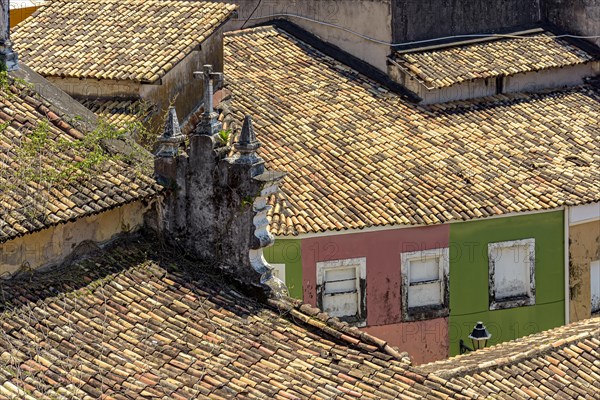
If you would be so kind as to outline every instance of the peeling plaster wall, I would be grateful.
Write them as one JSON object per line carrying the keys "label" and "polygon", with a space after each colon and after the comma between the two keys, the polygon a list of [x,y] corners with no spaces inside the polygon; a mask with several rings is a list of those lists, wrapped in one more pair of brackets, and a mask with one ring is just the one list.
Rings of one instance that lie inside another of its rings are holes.
{"label": "peeling plaster wall", "polygon": [[570,259],[570,272],[569,276],[570,296],[570,323],[584,319],[591,317],[591,296],[590,273],[590,264],[594,261],[600,260],[600,221],[593,221],[570,227],[569,247]]}
{"label": "peeling plaster wall", "polygon": [[544,70],[537,72],[524,73],[506,77],[504,84],[504,93],[514,92],[534,91],[580,85],[584,82],[584,78],[596,75],[600,72],[600,62],[595,62],[561,68],[555,68]]}
{"label": "peeling plaster wall", "polygon": [[[297,1],[275,0],[268,0],[261,3],[254,13],[253,18],[260,18],[249,21],[245,27],[249,27],[278,18],[286,19],[320,38],[324,41],[334,45],[385,72],[386,68],[386,57],[391,51],[389,46],[372,42],[340,29],[293,17],[277,17],[273,18],[268,16],[282,13],[298,15],[315,20],[337,25],[373,38],[389,43],[392,39],[392,0],[301,0]],[[220,0],[220,2],[239,4],[238,18],[229,21],[226,30],[237,30],[241,27],[257,5],[257,0]]]}
{"label": "peeling plaster wall", "polygon": [[[533,92],[548,89],[555,89],[582,84],[585,78],[596,75],[600,72],[600,62],[593,62],[589,63],[561,68],[555,68],[534,72],[522,73],[504,77],[502,93],[523,92]],[[389,68],[390,78],[403,85],[423,99],[421,104],[433,104],[495,95],[497,91],[497,83],[496,78],[470,80],[444,88],[429,90],[417,81],[401,71],[398,67],[392,64]]]}
{"label": "peeling plaster wall", "polygon": [[140,202],[134,202],[102,213],[79,219],[73,222],[62,224],[0,244],[0,276],[4,277],[17,271],[23,266],[24,269],[34,269],[61,262],[74,251],[76,247],[84,242],[92,242],[96,244],[101,244],[121,233],[137,231],[143,224],[143,219],[147,207]]}
{"label": "peeling plaster wall", "polygon": [[[401,276],[401,253],[448,247],[449,224],[426,227],[420,227],[315,237],[302,239],[301,248],[304,301],[317,306],[317,277],[316,266],[318,262],[366,257],[366,285],[367,331],[371,330],[384,340],[392,342],[400,340],[398,336],[403,330],[425,332],[431,329],[431,321],[440,321],[445,319],[436,319],[402,323]],[[447,357],[447,339],[440,340],[431,335],[424,335],[424,341],[414,338],[403,340],[404,345],[413,349],[413,354],[423,349],[423,361],[431,361]]]}
{"label": "peeling plaster wall", "polygon": [[[492,335],[490,345],[503,342],[559,326],[564,324],[565,299],[564,276],[564,238],[563,211],[479,220],[450,224],[450,283],[449,352],[451,356],[459,354],[459,339],[469,342],[467,337],[477,321],[483,321]],[[535,305],[495,310],[489,310],[489,267],[488,244],[492,243],[524,239],[535,238]]]}
{"label": "peeling plaster wall", "polygon": [[368,333],[379,338],[385,338],[389,345],[398,347],[402,351],[408,352],[412,359],[414,365],[417,365],[444,359],[448,357],[448,318],[437,318],[437,319],[415,322],[410,322],[362,328]]}

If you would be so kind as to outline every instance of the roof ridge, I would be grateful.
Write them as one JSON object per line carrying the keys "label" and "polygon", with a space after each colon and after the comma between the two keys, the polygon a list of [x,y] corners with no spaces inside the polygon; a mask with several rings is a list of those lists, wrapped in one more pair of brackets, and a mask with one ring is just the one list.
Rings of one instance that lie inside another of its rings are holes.
{"label": "roof ridge", "polygon": [[[53,170],[57,177],[48,190],[39,193],[39,197],[32,197],[31,193],[41,189],[34,179],[27,179],[20,175],[25,162],[15,152],[9,152],[9,157],[1,164],[11,166],[12,174],[0,177],[0,185],[10,181],[15,190],[0,190],[0,194],[9,199],[5,213],[0,219],[0,243],[80,218],[100,213],[136,201],[150,198],[163,189],[144,168],[145,163],[139,163],[139,169],[129,168],[134,161],[150,160],[151,153],[147,152],[125,135],[119,138],[104,140],[98,135],[103,149],[108,155],[129,152],[131,159],[110,159],[108,164],[92,164],[89,168],[95,168],[96,172],[74,179],[73,175],[67,176],[60,175],[71,165],[79,169],[78,158],[91,153],[88,147],[76,146],[66,153],[60,148],[62,139],[69,138],[69,142],[79,142],[88,134],[93,134],[99,125],[76,127],[76,113],[71,114],[40,93],[39,86],[22,85],[10,75],[6,85],[0,89],[3,99],[0,121],[9,125],[0,134],[16,149],[21,147],[21,142],[12,139],[23,137],[44,122],[50,142],[56,143],[58,147],[44,147],[43,167]],[[65,153],[72,164],[67,165],[63,162]],[[129,151],[135,147],[138,151]],[[81,109],[87,110],[82,104]]]}
{"label": "roof ridge", "polygon": [[267,300],[268,304],[317,329],[370,353],[379,351],[410,366],[412,362],[408,353],[404,352],[400,352],[397,348],[390,346],[387,342],[338,319],[337,317],[333,317],[317,308],[300,300],[287,297],[288,298],[278,299],[271,298]]}
{"label": "roof ridge", "polygon": [[266,32],[271,31],[278,32],[277,25],[258,25],[260,26],[255,26],[247,28],[234,30],[223,33],[225,37],[233,36],[235,37],[257,32]]}

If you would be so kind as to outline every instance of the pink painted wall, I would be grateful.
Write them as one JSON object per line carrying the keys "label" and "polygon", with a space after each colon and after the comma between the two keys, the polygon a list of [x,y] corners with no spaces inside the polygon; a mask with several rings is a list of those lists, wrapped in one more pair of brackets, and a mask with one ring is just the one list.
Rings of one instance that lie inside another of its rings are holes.
{"label": "pink painted wall", "polygon": [[[302,239],[301,243],[304,301],[316,306],[316,262],[362,257],[366,258],[367,331],[374,332],[383,339],[391,343],[397,343],[403,351],[408,351],[418,361],[431,361],[447,357],[447,320],[443,318],[433,320],[407,323],[401,323],[401,279],[400,254],[404,252],[448,247],[449,237],[449,224],[443,225],[336,235]],[[407,332],[417,331],[426,333],[435,328],[439,330],[438,336],[432,334],[421,336],[417,335],[407,336]]]}
{"label": "pink painted wall", "polygon": [[448,357],[448,318],[438,318],[430,320],[368,327],[362,329],[374,336],[384,339],[392,346],[398,347],[402,351],[408,352],[413,362],[413,365],[417,365],[444,359]]}

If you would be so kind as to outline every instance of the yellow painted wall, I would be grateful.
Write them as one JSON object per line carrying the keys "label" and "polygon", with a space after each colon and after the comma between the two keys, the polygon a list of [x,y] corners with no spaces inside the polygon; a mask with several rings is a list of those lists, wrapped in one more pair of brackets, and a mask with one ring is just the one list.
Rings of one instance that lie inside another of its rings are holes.
{"label": "yellow painted wall", "polygon": [[27,18],[36,11],[38,7],[24,7],[26,8],[22,8],[12,9],[10,11],[10,28],[12,28]]}
{"label": "yellow painted wall", "polygon": [[591,295],[590,272],[590,263],[600,259],[600,221],[593,221],[587,223],[576,225],[570,227],[569,247],[570,259],[570,323],[591,317]]}
{"label": "yellow painted wall", "polygon": [[147,207],[140,202],[136,202],[95,215],[79,219],[73,222],[62,224],[0,244],[0,276],[5,277],[21,269],[34,269],[53,264],[59,263],[72,253],[75,248],[83,242],[93,242],[97,244],[101,244],[108,241],[121,233],[135,231],[143,225],[143,218]]}

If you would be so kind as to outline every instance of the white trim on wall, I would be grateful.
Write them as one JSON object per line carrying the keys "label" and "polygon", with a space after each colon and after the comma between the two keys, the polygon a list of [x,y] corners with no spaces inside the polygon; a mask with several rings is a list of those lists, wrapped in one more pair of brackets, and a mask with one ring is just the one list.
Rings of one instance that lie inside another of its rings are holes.
{"label": "white trim on wall", "polygon": [[584,205],[569,207],[569,222],[570,226],[596,221],[600,221],[600,202],[593,203]]}
{"label": "white trim on wall", "polygon": [[285,284],[286,284],[286,264],[282,263],[269,263],[269,264],[273,269],[273,275],[277,277],[279,279]]}

